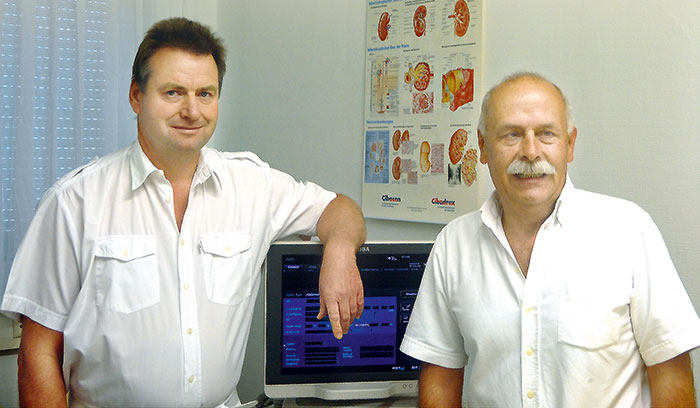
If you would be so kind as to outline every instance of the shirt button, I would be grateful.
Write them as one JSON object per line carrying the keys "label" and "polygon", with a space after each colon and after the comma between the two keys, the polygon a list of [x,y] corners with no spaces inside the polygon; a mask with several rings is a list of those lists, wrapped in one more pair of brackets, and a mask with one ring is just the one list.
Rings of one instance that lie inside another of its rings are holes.
{"label": "shirt button", "polygon": [[194,331],[190,328],[188,328],[187,333],[189,335],[191,335],[193,332]]}
{"label": "shirt button", "polygon": [[534,310],[530,307],[527,307],[525,310],[526,313],[528,314],[532,312]]}
{"label": "shirt button", "polygon": [[123,252],[124,257],[125,256],[128,256],[128,252],[129,254],[128,250],[125,249]]}
{"label": "shirt button", "polygon": [[533,399],[535,397],[535,393],[533,391],[529,391],[527,394],[527,396],[529,399]]}
{"label": "shirt button", "polygon": [[532,356],[534,353],[535,352],[531,349],[527,349],[526,351],[526,355],[528,356]]}
{"label": "shirt button", "polygon": [[188,285],[190,284],[185,283],[183,286],[184,291],[185,290],[188,290],[190,286]]}
{"label": "shirt button", "polygon": [[193,383],[195,381],[195,377],[193,375],[189,377],[188,380],[189,383]]}
{"label": "shirt button", "polygon": [[172,202],[172,198],[171,197],[167,197],[165,201],[166,201],[166,203],[170,204]]}
{"label": "shirt button", "polygon": [[180,240],[180,245],[183,246],[185,245],[185,240],[183,239]]}

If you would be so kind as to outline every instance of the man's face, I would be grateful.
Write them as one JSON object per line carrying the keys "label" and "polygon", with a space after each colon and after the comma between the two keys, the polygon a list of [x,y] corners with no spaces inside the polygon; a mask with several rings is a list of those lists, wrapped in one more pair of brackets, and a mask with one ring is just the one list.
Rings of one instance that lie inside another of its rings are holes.
{"label": "man's face", "polygon": [[[567,130],[566,106],[557,88],[544,81],[530,78],[522,78],[512,82],[503,84],[494,90],[491,95],[489,111],[485,121],[486,135],[479,133],[480,161],[488,166],[494,184],[504,208],[534,209],[547,212],[551,210],[563,187],[566,179],[567,165],[573,158],[576,128],[569,134]],[[531,164],[541,161],[549,162],[555,170],[555,174],[542,174],[539,170],[532,173],[509,174],[508,168],[511,163],[519,160]]]}
{"label": "man's face", "polygon": [[210,139],[215,129],[218,116],[218,70],[212,55],[197,55],[183,50],[171,48],[161,48],[150,58],[149,63],[151,73],[143,92],[135,82],[130,85],[130,102],[133,110],[138,116],[138,138],[145,153],[156,166],[167,162],[169,158],[177,157],[183,153],[197,153]]}

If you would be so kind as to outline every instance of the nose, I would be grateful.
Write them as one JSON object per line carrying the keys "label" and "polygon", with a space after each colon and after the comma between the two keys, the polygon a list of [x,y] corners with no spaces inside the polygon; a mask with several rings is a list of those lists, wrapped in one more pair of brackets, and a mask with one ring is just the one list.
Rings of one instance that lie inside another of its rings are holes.
{"label": "nose", "polygon": [[198,102],[194,96],[189,95],[183,99],[180,111],[180,115],[183,119],[194,120],[198,120],[201,114],[200,107]]}
{"label": "nose", "polygon": [[521,142],[521,158],[530,162],[538,161],[540,152],[538,141],[533,131],[528,131],[522,139]]}

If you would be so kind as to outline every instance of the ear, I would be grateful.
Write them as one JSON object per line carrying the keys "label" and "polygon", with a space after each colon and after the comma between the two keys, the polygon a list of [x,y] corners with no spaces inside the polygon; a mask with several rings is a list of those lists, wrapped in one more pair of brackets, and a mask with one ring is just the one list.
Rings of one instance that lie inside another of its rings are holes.
{"label": "ear", "polygon": [[488,160],[486,152],[484,146],[485,143],[484,138],[480,130],[477,130],[478,140],[478,145],[480,152],[480,162],[483,164],[487,164]]}
{"label": "ear", "polygon": [[577,129],[575,126],[570,134],[569,132],[568,147],[568,161],[569,163],[573,161],[574,157],[574,148],[577,135]]}
{"label": "ear", "polygon": [[129,102],[131,106],[133,111],[138,115],[140,112],[142,93],[138,84],[132,81],[130,86],[129,95]]}

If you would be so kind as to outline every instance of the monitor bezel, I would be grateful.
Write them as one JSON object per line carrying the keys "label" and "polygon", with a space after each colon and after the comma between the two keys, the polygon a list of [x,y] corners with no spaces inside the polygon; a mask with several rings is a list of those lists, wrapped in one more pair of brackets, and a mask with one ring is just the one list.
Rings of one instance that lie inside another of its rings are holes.
{"label": "monitor bezel", "polygon": [[[282,277],[271,274],[267,270],[279,270],[281,266],[281,255],[293,254],[302,255],[322,255],[323,247],[319,241],[286,241],[272,244],[264,266],[265,289],[264,294],[265,313],[263,354],[264,362],[264,388],[266,395],[272,398],[313,397],[327,399],[353,399],[386,398],[393,396],[417,396],[417,382],[420,371],[416,370],[385,372],[365,372],[361,370],[351,373],[335,373],[282,375],[278,358],[270,358],[272,353],[278,353],[282,343],[282,335],[279,330],[271,331],[271,327],[279,327],[281,323],[281,297],[272,298],[268,295],[272,291],[281,292]],[[425,252],[429,254],[433,244],[433,241],[373,241],[363,245],[356,255],[390,253],[395,254]]]}

